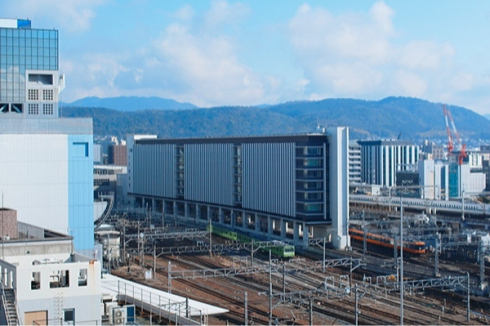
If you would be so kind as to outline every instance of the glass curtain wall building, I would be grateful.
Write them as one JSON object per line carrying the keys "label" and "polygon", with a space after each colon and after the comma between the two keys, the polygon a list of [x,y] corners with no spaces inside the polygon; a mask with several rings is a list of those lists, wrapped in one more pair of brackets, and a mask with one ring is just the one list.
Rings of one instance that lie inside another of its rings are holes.
{"label": "glass curtain wall building", "polygon": [[58,88],[63,85],[63,80],[59,78],[58,51],[58,30],[31,29],[31,22],[27,20],[0,19],[0,113],[24,116],[47,117],[58,117]]}

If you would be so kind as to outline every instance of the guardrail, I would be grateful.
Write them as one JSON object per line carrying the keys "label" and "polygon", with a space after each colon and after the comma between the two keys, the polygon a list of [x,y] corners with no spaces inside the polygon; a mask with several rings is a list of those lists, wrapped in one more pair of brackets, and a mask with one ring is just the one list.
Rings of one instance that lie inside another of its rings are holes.
{"label": "guardrail", "polygon": [[[202,325],[204,320],[207,319],[207,314],[201,310],[197,310],[189,305],[189,299],[187,298],[183,301],[174,301],[165,298],[152,292],[125,282],[117,281],[118,300],[131,303],[143,310],[144,310],[155,316],[163,317],[178,324],[191,325]],[[199,321],[192,320],[192,316],[199,316]]]}

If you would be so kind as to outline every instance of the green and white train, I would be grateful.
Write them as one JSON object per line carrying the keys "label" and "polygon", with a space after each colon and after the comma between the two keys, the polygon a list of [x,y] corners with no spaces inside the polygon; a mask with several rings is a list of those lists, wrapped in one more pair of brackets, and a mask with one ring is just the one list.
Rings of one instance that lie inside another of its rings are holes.
{"label": "green and white train", "polygon": [[[243,243],[251,243],[253,240],[258,241],[267,241],[269,240],[259,239],[255,236],[244,234],[240,232],[230,230],[226,228],[215,226],[211,226],[212,233],[220,236],[227,239]],[[261,248],[261,250],[267,252],[270,250],[273,255],[283,258],[295,258],[295,247],[292,245],[290,245],[277,241],[277,245],[272,245],[267,247]],[[209,224],[206,229],[209,231]]]}

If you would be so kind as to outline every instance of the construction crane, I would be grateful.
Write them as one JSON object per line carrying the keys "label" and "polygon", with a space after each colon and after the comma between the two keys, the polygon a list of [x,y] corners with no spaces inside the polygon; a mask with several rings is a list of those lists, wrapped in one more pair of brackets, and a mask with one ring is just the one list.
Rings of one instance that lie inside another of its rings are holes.
{"label": "construction crane", "polygon": [[[467,157],[466,148],[466,144],[462,143],[461,139],[457,131],[454,121],[450,112],[443,103],[443,110],[445,118],[447,136],[448,138],[448,143],[447,147],[448,151],[448,159],[451,156],[454,148],[454,136],[457,142],[459,154],[458,155],[458,165],[462,165],[464,157]],[[451,125],[454,135],[451,134],[451,130],[449,126],[449,120]]]}

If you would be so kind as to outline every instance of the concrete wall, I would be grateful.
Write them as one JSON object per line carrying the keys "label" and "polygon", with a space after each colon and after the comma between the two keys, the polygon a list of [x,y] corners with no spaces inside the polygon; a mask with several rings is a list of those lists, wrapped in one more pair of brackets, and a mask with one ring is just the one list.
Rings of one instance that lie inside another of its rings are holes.
{"label": "concrete wall", "polygon": [[[8,268],[8,272],[12,271],[14,276],[13,283],[17,296],[17,302],[20,316],[23,320],[26,312],[41,311],[48,310],[48,319],[53,320],[58,320],[62,317],[63,309],[75,309],[76,322],[92,324],[100,324],[101,320],[100,301],[101,290],[100,271],[100,264],[97,260],[88,262],[52,263],[35,265],[15,266],[2,261],[2,268]],[[58,275],[59,271],[67,272],[68,286],[64,287],[51,287],[50,285],[54,275]],[[40,286],[33,289],[30,282],[34,280],[34,275],[38,275],[40,282]],[[79,285],[79,278],[81,272],[86,276],[86,285]]]}
{"label": "concrete wall", "polygon": [[68,156],[67,135],[46,135],[42,134],[36,135],[2,135],[0,137],[0,190],[3,194],[4,207],[8,207],[17,210],[18,221],[38,225],[42,227],[66,234],[68,227]]}
{"label": "concrete wall", "polygon": [[330,168],[329,174],[330,180],[330,201],[329,206],[332,222],[332,228],[334,229],[335,235],[332,240],[333,245],[337,248],[342,249],[350,245],[348,233],[349,203],[349,175],[348,171],[349,159],[349,135],[347,127],[339,127],[335,128],[328,128],[327,132],[329,136],[329,146]]}
{"label": "concrete wall", "polygon": [[[2,134],[16,126],[27,132],[32,132],[27,122],[19,123],[0,119],[0,190],[3,195],[3,206],[17,210],[18,221],[31,224],[61,233],[73,235],[75,239],[75,245],[77,249],[86,249],[93,248],[93,138],[89,128],[79,135],[55,134],[44,133],[40,130],[34,129],[40,134]],[[68,127],[72,125],[72,121],[61,122],[53,119],[53,124],[59,127],[61,132],[63,127]],[[35,128],[40,128],[39,119],[29,119]]]}

